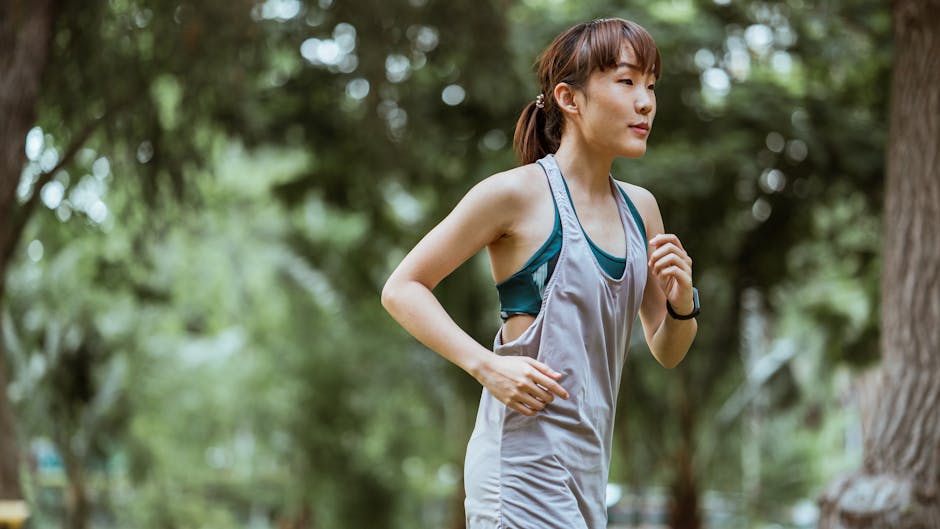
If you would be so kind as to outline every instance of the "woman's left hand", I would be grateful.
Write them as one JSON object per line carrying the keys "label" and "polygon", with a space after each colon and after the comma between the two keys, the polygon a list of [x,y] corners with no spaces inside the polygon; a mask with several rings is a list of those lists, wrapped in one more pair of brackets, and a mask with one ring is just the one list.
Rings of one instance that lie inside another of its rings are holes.
{"label": "woman's left hand", "polygon": [[692,286],[692,260],[682,246],[677,236],[673,234],[659,234],[649,240],[651,251],[648,262],[649,271],[655,278],[658,285],[674,310],[681,314],[687,314],[692,312],[694,308]]}

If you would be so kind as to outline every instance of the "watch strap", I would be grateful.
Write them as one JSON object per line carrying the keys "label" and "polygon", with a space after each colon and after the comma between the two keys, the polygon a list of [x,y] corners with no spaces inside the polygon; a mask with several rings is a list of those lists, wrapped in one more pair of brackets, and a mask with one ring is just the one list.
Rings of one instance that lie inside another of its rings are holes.
{"label": "watch strap", "polygon": [[672,318],[678,320],[687,320],[696,317],[700,312],[700,308],[699,297],[697,288],[693,287],[693,303],[694,307],[692,313],[685,315],[677,314],[667,299],[666,304],[667,311]]}

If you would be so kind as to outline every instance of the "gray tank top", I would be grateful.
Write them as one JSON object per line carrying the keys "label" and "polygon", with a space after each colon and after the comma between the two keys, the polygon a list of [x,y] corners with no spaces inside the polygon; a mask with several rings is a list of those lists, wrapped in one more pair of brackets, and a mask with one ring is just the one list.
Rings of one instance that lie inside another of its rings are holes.
{"label": "gray tank top", "polygon": [[554,157],[550,154],[537,161],[545,171],[562,219],[563,242],[556,268],[544,290],[541,309],[532,324],[516,339],[504,344],[500,329],[493,340],[495,355],[525,355],[538,359],[563,375],[558,382],[570,393],[568,401],[557,396],[544,410],[528,417],[504,405],[483,388],[474,429],[468,444],[464,466],[467,529],[602,529],[607,526],[606,493],[614,417],[622,369],[647,277],[647,245],[612,177],[609,177],[612,194],[616,200],[627,243],[627,262],[622,278],[609,277],[597,261],[564,190],[563,177]]}

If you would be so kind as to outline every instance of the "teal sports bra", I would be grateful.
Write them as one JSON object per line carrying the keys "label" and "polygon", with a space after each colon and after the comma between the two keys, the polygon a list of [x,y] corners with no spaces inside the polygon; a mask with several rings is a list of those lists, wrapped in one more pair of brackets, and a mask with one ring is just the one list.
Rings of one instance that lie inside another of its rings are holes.
{"label": "teal sports bra", "polygon": [[[555,207],[555,218],[553,230],[545,242],[524,265],[521,269],[508,278],[496,284],[500,307],[500,316],[503,321],[516,314],[525,314],[536,315],[540,310],[545,286],[554,270],[562,244],[561,221],[557,204],[552,196]],[[601,249],[587,235],[582,226],[582,231],[600,265],[612,277],[617,278],[622,277],[627,259],[614,256]],[[621,187],[617,185],[626,202],[637,225],[646,241],[646,232],[642,218],[630,199]],[[567,183],[563,181],[565,186],[565,190],[574,209]]]}

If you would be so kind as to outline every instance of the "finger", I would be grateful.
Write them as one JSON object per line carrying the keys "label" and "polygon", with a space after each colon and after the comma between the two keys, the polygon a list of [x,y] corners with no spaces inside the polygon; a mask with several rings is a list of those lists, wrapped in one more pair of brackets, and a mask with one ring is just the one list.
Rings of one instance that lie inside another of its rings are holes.
{"label": "finger", "polygon": [[550,403],[551,401],[555,400],[555,396],[550,393],[546,387],[540,384],[533,384],[534,389],[530,390],[529,394],[538,399],[546,404]]}
{"label": "finger", "polygon": [[540,386],[566,400],[570,397],[567,391],[559,384],[555,381],[543,375],[536,381],[540,384]]}
{"label": "finger", "polygon": [[532,396],[543,390],[538,389],[536,385],[529,379],[525,378],[516,381],[515,387],[509,393],[509,399],[526,405],[534,409],[541,409],[546,404],[534,396]]}
{"label": "finger", "polygon": [[652,268],[655,270],[661,270],[665,266],[677,263],[677,259],[681,259],[681,257],[674,253],[669,253],[659,257],[655,259],[651,260],[652,264]]}
{"label": "finger", "polygon": [[536,414],[537,402],[532,399],[530,406],[523,393],[519,391],[512,391],[507,395],[506,400],[502,402],[507,406],[525,415],[532,415]]}
{"label": "finger", "polygon": [[664,234],[659,234],[654,237],[648,242],[655,247],[658,247],[666,243],[670,242],[674,244],[680,248],[684,249],[679,238],[675,234],[667,233],[662,233]]}
{"label": "finger", "polygon": [[529,416],[535,415],[537,412],[522,404],[514,401],[510,401],[510,402],[507,406],[515,410],[524,415]]}
{"label": "finger", "polygon": [[668,240],[674,244],[679,248],[684,251],[684,247],[678,237],[674,234],[668,234]]}
{"label": "finger", "polygon": [[650,253],[652,253],[656,250],[661,246],[667,242],[669,242],[662,238],[664,237],[660,234],[648,240],[648,245],[650,249]]}
{"label": "finger", "polygon": [[670,267],[678,267],[685,271],[690,272],[691,270],[691,266],[688,262],[677,255],[673,254],[663,258],[656,263],[653,268],[654,273],[658,275],[662,274],[664,270]]}
{"label": "finger", "polygon": [[[690,274],[678,267],[670,267],[662,272],[661,276],[670,278],[680,283],[679,284],[691,287],[692,279]],[[672,284],[667,291],[671,291]]]}
{"label": "finger", "polygon": [[653,266],[659,260],[669,256],[674,255],[690,266],[692,266],[692,258],[683,250],[670,246],[669,251],[660,252],[658,249],[654,254],[650,256],[648,265]]}
{"label": "finger", "polygon": [[656,277],[662,278],[667,277],[665,274],[668,269],[672,267],[678,267],[691,275],[691,271],[688,264],[680,259],[675,259],[662,260],[651,269],[651,273]]}
{"label": "finger", "polygon": [[682,251],[673,245],[669,243],[668,247],[664,246],[649,256],[648,265],[653,265],[659,260],[667,256],[672,255],[679,255],[680,257],[684,255]]}
{"label": "finger", "polygon": [[523,357],[529,364],[535,367],[540,371],[545,374],[557,379],[561,377],[561,373],[559,373],[543,363],[530,357]]}
{"label": "finger", "polygon": [[546,403],[535,398],[527,393],[523,393],[516,396],[516,401],[522,404],[535,411],[541,411],[546,405]]}
{"label": "finger", "polygon": [[553,401],[554,397],[552,394],[547,391],[545,387],[537,383],[533,383],[534,389],[529,390],[529,394],[533,397],[547,404]]}
{"label": "finger", "polygon": [[665,268],[658,273],[661,278],[671,278],[681,282],[687,281],[691,284],[691,274],[680,265],[674,265]]}
{"label": "finger", "polygon": [[688,255],[682,248],[672,243],[667,243],[660,247],[650,255],[650,261],[652,262],[667,255],[674,254],[678,255],[681,257],[687,257]]}

